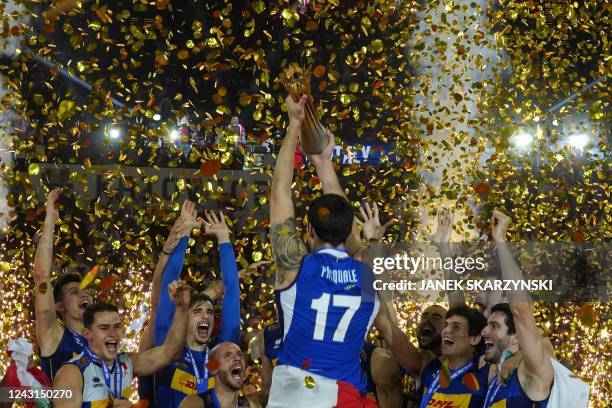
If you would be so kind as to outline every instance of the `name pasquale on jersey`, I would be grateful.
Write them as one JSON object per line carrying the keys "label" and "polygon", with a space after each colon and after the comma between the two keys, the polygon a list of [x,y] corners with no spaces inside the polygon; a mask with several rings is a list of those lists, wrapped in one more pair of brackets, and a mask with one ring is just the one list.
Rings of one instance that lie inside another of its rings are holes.
{"label": "name pasquale on jersey", "polygon": [[327,266],[322,266],[321,273],[321,277],[330,281],[336,284],[355,283],[357,283],[357,269],[333,269]]}

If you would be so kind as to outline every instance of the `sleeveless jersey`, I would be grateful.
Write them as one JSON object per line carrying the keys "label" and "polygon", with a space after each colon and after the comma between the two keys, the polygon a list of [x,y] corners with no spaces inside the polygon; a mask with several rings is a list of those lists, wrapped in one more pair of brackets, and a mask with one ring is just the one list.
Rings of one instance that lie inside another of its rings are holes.
{"label": "sleeveless jersey", "polygon": [[[443,388],[439,383],[439,379],[441,368],[441,360],[438,357],[429,363],[423,371],[421,378],[421,401],[419,406],[423,408],[424,399],[428,398],[430,393],[433,392],[429,399],[428,403],[424,407],[431,408],[439,407],[450,408],[482,408],[484,403],[488,384],[488,376],[490,365],[486,364],[482,369],[477,369],[478,365],[478,358],[472,359],[470,368],[462,370],[465,366],[456,370],[450,370],[451,378],[450,384],[447,388]],[[473,389],[470,381],[466,381],[465,376],[473,376],[478,385],[478,390]]]}
{"label": "sleeveless jersey", "polygon": [[[67,363],[76,365],[80,370],[83,377],[83,392],[81,408],[106,408],[112,400],[112,395],[105,382],[104,371],[100,364],[94,361],[83,353],[82,353]],[[126,353],[120,353],[117,357],[119,361],[119,366],[122,372],[121,389],[121,394],[122,398],[129,398],[131,395],[131,384],[133,377],[133,368],[132,361]],[[114,371],[111,371],[111,383],[115,376]]]}
{"label": "sleeveless jersey", "polygon": [[282,333],[279,324],[272,324],[265,327],[263,332],[264,340],[264,352],[265,356],[269,359],[273,366],[276,365],[280,352],[282,344]]}
{"label": "sleeveless jersey", "polygon": [[365,393],[367,382],[360,364],[360,352],[363,346],[365,337],[376,316],[379,306],[379,301],[374,289],[372,271],[364,264],[348,256],[345,249],[324,248],[303,257],[295,282],[287,288],[276,291],[276,299],[283,336],[283,343],[279,358],[279,365],[287,365],[299,368],[325,377],[350,383],[360,392]]}
{"label": "sleeveless jersey", "polygon": [[83,347],[88,345],[88,342],[86,338],[64,327],[63,328],[63,334],[59,344],[55,351],[51,356],[41,357],[41,367],[50,380],[53,381],[55,375],[60,368],[65,364],[83,351]]}
{"label": "sleeveless jersey", "polygon": [[500,383],[497,376],[491,384],[488,391],[486,404],[483,408],[547,408],[547,399],[543,401],[531,401],[522,388],[519,379],[518,373],[515,371],[506,382],[505,384]]}

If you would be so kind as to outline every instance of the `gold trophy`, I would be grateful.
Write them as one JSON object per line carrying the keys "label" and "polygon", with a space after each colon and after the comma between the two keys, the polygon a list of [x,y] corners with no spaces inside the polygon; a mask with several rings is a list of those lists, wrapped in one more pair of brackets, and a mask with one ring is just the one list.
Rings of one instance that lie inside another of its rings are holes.
{"label": "gold trophy", "polygon": [[299,74],[300,69],[291,65],[280,77],[282,84],[292,98],[294,102],[298,102],[303,95],[307,95],[308,98],[305,105],[305,118],[301,125],[300,134],[300,142],[302,150],[305,154],[319,154],[326,148],[329,143],[328,135],[326,135],[325,128],[319,119],[318,114],[314,105],[312,96],[310,83],[311,79],[311,69],[307,70],[300,79],[294,79],[295,74]]}

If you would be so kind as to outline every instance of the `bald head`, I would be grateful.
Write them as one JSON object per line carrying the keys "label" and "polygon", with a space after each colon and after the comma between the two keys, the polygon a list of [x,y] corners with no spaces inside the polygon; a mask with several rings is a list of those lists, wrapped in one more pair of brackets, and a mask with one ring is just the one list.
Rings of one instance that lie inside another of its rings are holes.
{"label": "bald head", "polygon": [[210,352],[209,356],[210,362],[215,361],[217,365],[215,387],[224,387],[238,392],[243,386],[244,378],[245,364],[242,351],[238,345],[230,342],[223,342],[214,347]]}
{"label": "bald head", "polygon": [[217,355],[221,355],[225,351],[240,351],[240,347],[234,343],[230,342],[222,342],[212,348],[209,354],[209,359],[213,360],[217,360]]}

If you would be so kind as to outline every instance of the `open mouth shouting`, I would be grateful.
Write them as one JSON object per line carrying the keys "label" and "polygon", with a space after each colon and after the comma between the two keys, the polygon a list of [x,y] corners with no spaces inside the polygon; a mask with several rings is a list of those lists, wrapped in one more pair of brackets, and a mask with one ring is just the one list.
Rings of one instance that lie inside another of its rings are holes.
{"label": "open mouth shouting", "polygon": [[495,342],[493,339],[489,338],[484,338],[485,351],[488,352],[493,349],[494,345],[495,347]]}
{"label": "open mouth shouting", "polygon": [[197,335],[200,337],[207,337],[209,334],[209,330],[210,326],[209,322],[206,321],[202,321],[198,323],[197,328]]}
{"label": "open mouth shouting", "polygon": [[79,308],[84,311],[91,303],[88,299],[82,299],[79,304]]}
{"label": "open mouth shouting", "polygon": [[230,371],[230,373],[231,377],[237,381],[241,382],[243,379],[243,369],[242,364],[238,363],[234,365]]}
{"label": "open mouth shouting", "polygon": [[443,337],[442,340],[442,347],[445,348],[449,348],[453,346],[455,342],[454,341],[454,340],[449,337]]}
{"label": "open mouth shouting", "polygon": [[117,353],[118,351],[118,341],[114,340],[109,340],[105,342],[105,349],[111,353]]}
{"label": "open mouth shouting", "polygon": [[429,340],[434,336],[435,332],[434,328],[428,325],[421,327],[419,335],[422,340]]}

